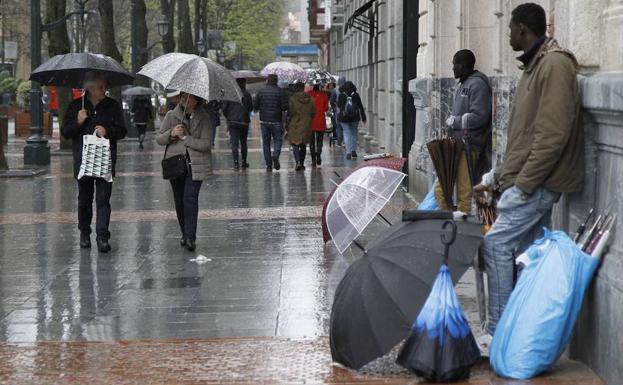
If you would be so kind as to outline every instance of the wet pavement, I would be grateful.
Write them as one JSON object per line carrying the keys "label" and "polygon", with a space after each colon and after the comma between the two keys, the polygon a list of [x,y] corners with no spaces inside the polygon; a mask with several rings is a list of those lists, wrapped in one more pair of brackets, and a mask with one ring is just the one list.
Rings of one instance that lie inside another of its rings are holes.
{"label": "wet pavement", "polygon": [[[149,142],[141,152],[135,140],[122,141],[112,195],[111,242],[113,250],[109,255],[79,248],[76,212],[77,187],[73,179],[71,154],[58,150],[58,140],[52,140],[52,163],[44,175],[32,178],[0,179],[0,342],[0,382],[5,383],[239,383],[413,383],[414,378],[387,359],[374,363],[363,372],[354,373],[331,366],[327,335],[333,293],[347,266],[361,254],[357,249],[347,251],[342,257],[331,244],[323,245],[319,220],[323,203],[337,178],[362,161],[345,161],[342,148],[325,146],[322,167],[295,173],[293,158],[286,147],[281,155],[282,170],[267,174],[264,169],[258,130],[251,129],[249,171],[233,172],[227,134],[221,127],[213,154],[215,173],[201,187],[197,250],[191,253],[180,247],[170,185],[160,177],[161,149]],[[531,382],[537,384],[595,384],[600,383],[578,363],[564,361],[550,375]],[[458,293],[471,324],[478,325],[472,272],[467,273],[459,286]],[[383,212],[392,221],[398,221],[402,210],[415,207],[415,202],[400,190]],[[493,376],[484,363],[476,369],[469,384],[515,384]],[[22,166],[21,140],[12,139],[6,152],[11,167]],[[364,245],[388,225],[375,220],[360,239]],[[202,265],[190,260],[202,254],[209,261]]]}

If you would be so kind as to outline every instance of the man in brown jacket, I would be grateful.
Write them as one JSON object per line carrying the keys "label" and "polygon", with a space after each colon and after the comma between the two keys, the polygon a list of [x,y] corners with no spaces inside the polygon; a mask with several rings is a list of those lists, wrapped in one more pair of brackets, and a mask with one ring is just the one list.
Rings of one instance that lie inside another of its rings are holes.
{"label": "man in brown jacket", "polygon": [[561,48],[555,40],[545,36],[546,26],[546,12],[538,5],[530,3],[520,5],[513,10],[510,23],[510,44],[514,50],[525,52],[517,58],[522,62],[523,73],[519,81],[513,103],[507,135],[508,139],[504,163],[494,172],[485,175],[481,184],[475,187],[477,198],[482,200],[484,191],[495,189],[502,193],[497,206],[497,219],[485,238],[484,250],[488,279],[489,298],[487,331],[492,334],[507,302],[514,285],[514,258],[542,234],[542,227],[550,225],[552,208],[562,193],[582,191],[584,172],[584,134],[578,123],[579,101],[577,86],[577,61],[571,52]]}

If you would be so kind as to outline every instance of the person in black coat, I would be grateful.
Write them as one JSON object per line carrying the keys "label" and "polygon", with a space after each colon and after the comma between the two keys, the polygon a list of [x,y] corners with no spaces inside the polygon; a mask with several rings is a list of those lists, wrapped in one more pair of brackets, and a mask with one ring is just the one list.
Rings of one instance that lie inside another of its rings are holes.
{"label": "person in black coat", "polygon": [[[254,101],[254,109],[259,111],[260,116],[263,150],[267,171],[272,171],[273,167],[278,171],[280,168],[279,157],[283,143],[284,129],[283,122],[284,112],[288,107],[288,101],[285,91],[277,86],[278,78],[276,75],[269,75],[267,79],[267,83],[257,94]],[[271,141],[274,141],[274,149],[271,157]]]}
{"label": "person in black coat", "polygon": [[153,115],[151,102],[148,97],[141,96],[137,96],[134,100],[132,106],[132,111],[134,115],[134,122],[138,132],[139,146],[140,149],[143,149],[143,143],[147,126],[153,119]]}
{"label": "person in black coat", "polygon": [[349,159],[358,157],[356,151],[358,143],[358,127],[360,121],[366,123],[366,116],[364,107],[355,85],[351,81],[347,81],[340,88],[340,93],[337,102],[337,106],[339,111],[338,115],[338,119],[344,131],[344,139],[346,147],[346,158]]}
{"label": "person in black coat", "polygon": [[[74,100],[68,107],[63,122],[61,131],[64,138],[72,140],[72,145],[74,165],[74,178],[78,177],[82,159],[83,136],[92,134],[109,139],[111,152],[112,172],[114,177],[117,157],[117,141],[124,138],[127,134],[122,109],[118,102],[106,96],[106,82],[104,76],[98,73],[90,73],[85,80],[86,93],[82,98]],[[94,194],[97,208],[96,231],[98,248],[100,252],[108,252],[111,248],[108,242],[110,237],[109,226],[111,212],[110,199],[113,184],[99,178],[83,177],[78,180],[78,225],[80,232],[80,248],[91,248],[90,234],[93,211],[92,207]]]}
{"label": "person in black coat", "polygon": [[[239,170],[241,165],[243,169],[248,168],[247,157],[248,150],[247,146],[247,142],[250,120],[250,114],[253,109],[253,103],[251,95],[246,89],[246,78],[235,79],[243,93],[241,103],[230,101],[223,101],[221,104],[222,111],[227,121],[227,125],[230,136],[234,166],[234,170]],[[242,158],[242,164],[240,164],[239,159],[240,154]]]}

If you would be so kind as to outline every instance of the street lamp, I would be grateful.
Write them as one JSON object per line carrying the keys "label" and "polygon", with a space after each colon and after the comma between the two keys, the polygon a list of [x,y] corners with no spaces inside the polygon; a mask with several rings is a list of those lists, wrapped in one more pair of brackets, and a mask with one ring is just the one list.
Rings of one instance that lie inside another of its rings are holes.
{"label": "street lamp", "polygon": [[169,28],[170,23],[166,15],[161,15],[159,20],[157,23],[158,32],[160,37],[163,37],[168,34]]}
{"label": "street lamp", "polygon": [[[50,148],[47,140],[42,135],[43,131],[42,126],[42,116],[41,87],[38,82],[33,81],[30,92],[31,112],[31,136],[27,139],[24,148],[24,164],[47,165],[50,163]],[[42,24],[41,19],[41,11],[40,0],[31,0],[31,65],[32,71],[41,64],[41,47],[42,33],[51,31],[59,26],[71,17],[78,14],[82,23],[85,16],[94,12],[85,10],[86,3],[90,0],[75,0],[77,10],[67,14],[62,18],[47,24]]]}

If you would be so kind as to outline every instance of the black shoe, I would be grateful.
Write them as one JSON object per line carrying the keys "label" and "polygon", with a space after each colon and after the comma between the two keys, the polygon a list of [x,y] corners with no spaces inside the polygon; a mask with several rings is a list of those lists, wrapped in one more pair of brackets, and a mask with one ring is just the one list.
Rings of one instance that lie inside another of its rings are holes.
{"label": "black shoe", "polygon": [[186,240],[186,246],[188,251],[195,251],[196,247],[195,241],[191,240]]}
{"label": "black shoe", "polygon": [[278,156],[273,156],[273,166],[275,170],[279,170],[280,169],[280,165],[279,158]]}
{"label": "black shoe", "polygon": [[241,168],[244,169],[248,169],[250,166],[248,162],[247,164],[247,162],[243,160],[242,165],[241,163]]}
{"label": "black shoe", "polygon": [[183,237],[181,237],[180,242],[180,246],[182,247],[186,247],[187,243],[186,239]]}
{"label": "black shoe", "polygon": [[109,243],[108,244],[108,239],[101,237],[97,237],[96,239],[98,247],[98,250],[103,253],[108,253],[111,249],[111,247]]}
{"label": "black shoe", "polygon": [[316,159],[316,163],[319,167],[320,166],[322,162],[321,159],[320,155],[317,155]]}
{"label": "black shoe", "polygon": [[352,158],[357,158],[357,154],[356,151],[352,151]]}
{"label": "black shoe", "polygon": [[91,244],[90,235],[88,234],[81,234],[80,237],[80,248],[87,249],[91,248]]}
{"label": "black shoe", "polygon": [[346,159],[349,160],[350,160],[352,156],[349,152],[347,155],[346,153]]}
{"label": "black shoe", "polygon": [[316,167],[316,163],[313,157],[311,163],[312,168],[315,168]]}
{"label": "black shoe", "polygon": [[238,161],[234,161],[234,170],[237,171],[240,169],[240,165]]}
{"label": "black shoe", "polygon": [[266,166],[266,171],[268,172],[272,172],[273,169],[272,166]]}

